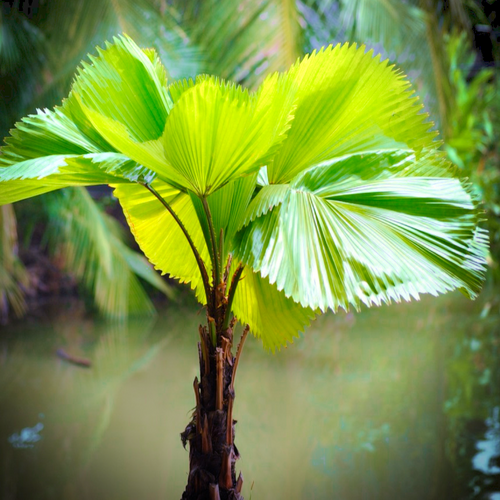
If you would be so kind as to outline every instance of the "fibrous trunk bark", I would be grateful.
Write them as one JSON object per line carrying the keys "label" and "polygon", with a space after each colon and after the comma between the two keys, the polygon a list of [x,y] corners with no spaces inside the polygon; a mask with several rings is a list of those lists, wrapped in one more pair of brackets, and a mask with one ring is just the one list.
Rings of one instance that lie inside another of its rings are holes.
{"label": "fibrous trunk bark", "polygon": [[193,384],[195,392],[196,406],[191,421],[180,435],[184,446],[189,442],[189,472],[187,485],[181,500],[243,500],[241,493],[243,481],[241,473],[236,477],[235,461],[240,457],[234,442],[235,420],[233,420],[234,380],[239,359],[245,338],[248,332],[248,326],[244,331],[235,356],[232,353],[234,320],[224,332],[215,331],[215,326],[209,316],[209,328],[200,326],[200,340],[198,347],[200,366],[200,381],[196,377]]}

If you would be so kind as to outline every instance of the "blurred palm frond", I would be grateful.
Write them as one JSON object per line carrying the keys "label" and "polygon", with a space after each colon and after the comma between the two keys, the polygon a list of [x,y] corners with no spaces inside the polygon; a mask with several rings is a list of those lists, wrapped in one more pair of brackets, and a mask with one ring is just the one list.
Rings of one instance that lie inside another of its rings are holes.
{"label": "blurred palm frond", "polygon": [[129,315],[145,313],[150,314],[154,313],[154,308],[138,277],[140,277],[170,297],[174,296],[173,290],[153,269],[144,257],[128,248],[123,241],[124,237],[123,230],[118,222],[99,208],[85,188],[69,188],[44,196],[44,203],[49,217],[48,230],[48,239],[51,250],[61,261],[65,270],[76,278],[93,296],[97,308],[108,317],[119,318]]}
{"label": "blurred palm frond", "polygon": [[0,323],[5,323],[8,318],[10,308],[16,316],[20,316],[25,312],[26,306],[24,296],[24,290],[28,287],[29,281],[29,277],[27,272],[17,254],[17,233],[16,218],[12,205],[5,205],[0,208]]}

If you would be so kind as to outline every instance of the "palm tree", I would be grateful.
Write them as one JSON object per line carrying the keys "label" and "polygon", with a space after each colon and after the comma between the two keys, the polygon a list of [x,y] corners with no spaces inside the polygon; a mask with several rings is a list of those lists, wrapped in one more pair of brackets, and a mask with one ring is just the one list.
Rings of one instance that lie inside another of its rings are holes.
{"label": "palm tree", "polygon": [[[189,285],[206,309],[206,323],[199,327],[200,378],[194,381],[196,405],[191,421],[182,434],[183,443],[190,445],[190,472],[183,498],[241,498],[242,476],[236,477],[233,410],[235,377],[245,339],[249,331],[262,340],[263,346],[273,352],[288,344],[321,312],[418,298],[421,293],[439,294],[456,288],[473,298],[479,292],[485,272],[486,233],[476,225],[482,217],[468,183],[455,177],[455,170],[435,148],[435,135],[402,73],[357,45],[329,47],[302,59],[285,72],[269,75],[255,93],[210,75],[167,84],[166,72],[154,50],[139,48],[129,37],[119,37],[81,67],[68,98],[58,107],[24,118],[6,141],[0,161],[0,205],[70,186],[111,184],[138,243],[154,267]],[[235,356],[232,352],[238,319],[245,326]]]}

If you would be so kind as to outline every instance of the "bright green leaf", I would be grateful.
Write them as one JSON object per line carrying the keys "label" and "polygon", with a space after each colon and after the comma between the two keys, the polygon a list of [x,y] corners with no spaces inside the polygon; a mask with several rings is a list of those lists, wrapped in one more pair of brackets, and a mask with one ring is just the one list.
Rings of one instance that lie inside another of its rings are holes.
{"label": "bright green leaf", "polygon": [[484,277],[486,244],[484,231],[476,229],[480,216],[468,187],[454,177],[446,163],[440,158],[427,154],[417,160],[413,155],[386,155],[354,156],[337,162],[328,167],[318,167],[300,176],[291,183],[289,192],[279,207],[258,218],[239,233],[240,243],[237,256],[302,305],[322,309],[355,306],[377,304],[394,300],[417,298],[422,293],[436,294],[458,288],[473,297],[477,295]]}
{"label": "bright green leaf", "polygon": [[264,185],[252,201],[246,212],[245,216],[238,228],[238,229],[249,224],[257,218],[273,209],[276,206],[282,203],[288,194],[290,188],[290,184],[271,184],[269,185]]}
{"label": "bright green leaf", "polygon": [[133,139],[142,142],[158,139],[162,134],[171,104],[168,94],[165,73],[158,58],[151,56],[151,52],[145,53],[128,37],[122,36],[113,40],[113,44],[107,43],[105,50],[98,48],[98,57],[89,56],[92,64],[83,63],[73,86],[72,93],[77,95],[87,107],[125,126]]}
{"label": "bright green leaf", "polygon": [[245,267],[242,277],[237,289],[232,308],[235,315],[243,324],[249,324],[252,333],[257,337],[262,339],[264,347],[273,351],[293,342],[294,338],[309,325],[315,314],[310,308],[305,308],[285,296],[283,292],[278,291],[277,287],[259,274],[254,272],[249,267]]}
{"label": "bright green leaf", "polygon": [[354,45],[345,44],[327,48],[307,56],[275,81],[276,95],[280,94],[280,85],[294,94],[294,99],[289,99],[287,103],[295,102],[296,108],[290,130],[282,146],[268,167],[269,183],[286,183],[301,171],[323,162],[327,162],[346,155],[400,149],[418,150],[430,146],[435,134],[428,131],[431,124],[426,123],[427,115],[421,113],[422,106],[412,94],[409,83],[404,76],[386,61],[380,63],[380,56],[374,57],[372,51],[366,53],[364,46],[358,48]]}
{"label": "bright green leaf", "polygon": [[[190,283],[191,288],[195,289],[200,300],[204,302],[204,290],[201,275],[195,258],[187,240],[176,222],[171,215],[154,195],[143,186],[135,184],[123,184],[115,187],[114,194],[119,199],[133,234],[141,249],[156,269],[184,283]],[[209,254],[194,207],[189,196],[182,193],[160,181],[155,181],[152,185],[163,199],[167,201],[180,218],[190,235],[202,258],[208,267],[207,272],[211,275]]]}
{"label": "bright green leaf", "polygon": [[[113,159],[107,155],[104,159],[105,169],[98,168],[99,155],[77,156],[54,155],[26,160],[0,169],[0,180],[1,184],[0,197],[0,205],[11,203],[30,197],[70,186],[98,185],[102,184],[128,182],[128,179],[108,173],[106,169],[118,172],[122,164],[130,165],[128,158],[124,159],[121,155]],[[141,173],[144,169],[128,169],[126,173],[132,175],[135,170]]]}
{"label": "bright green leaf", "polygon": [[165,162],[163,141],[160,139],[152,140],[145,142],[139,142],[135,140],[129,135],[129,131],[126,126],[119,122],[97,112],[89,108],[82,104],[82,108],[96,130],[105,137],[114,148],[131,159],[156,173],[159,173],[162,179],[172,185],[177,186],[185,184],[184,178]]}
{"label": "bright green leaf", "polygon": [[[127,157],[116,152],[94,131],[90,133],[85,121],[80,120],[78,125],[67,116],[64,107],[53,110],[39,110],[36,115],[30,115],[17,123],[0,154],[0,181],[2,185],[0,192],[0,204],[6,204],[68,186],[82,186],[133,181],[139,178],[151,179],[151,172],[132,161]],[[102,153],[104,147],[108,152]],[[75,113],[78,108],[72,108]]]}
{"label": "bright green leaf", "polygon": [[222,81],[213,77],[206,77],[198,80],[194,87],[189,84],[175,89],[176,102],[168,118],[164,135],[164,142],[166,165],[164,170],[156,170],[159,175],[168,179],[171,165],[184,179],[184,186],[199,196],[207,196],[233,179],[258,171],[265,156],[288,127],[288,119],[282,119],[277,126],[273,118],[283,113],[279,108],[273,109],[261,106],[256,95],[250,95],[239,87]]}
{"label": "bright green leaf", "polygon": [[252,195],[254,191],[256,182],[256,173],[239,179],[226,185],[212,194],[208,199],[208,202],[213,219],[216,235],[218,238],[220,229],[223,229],[225,247],[228,252],[232,249],[234,236],[237,230],[242,223],[245,212],[251,200]]}

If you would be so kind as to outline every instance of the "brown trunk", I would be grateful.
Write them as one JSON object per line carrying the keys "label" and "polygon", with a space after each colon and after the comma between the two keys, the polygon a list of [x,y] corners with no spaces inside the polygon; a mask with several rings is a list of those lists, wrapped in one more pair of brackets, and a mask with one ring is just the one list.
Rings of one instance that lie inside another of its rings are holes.
{"label": "brown trunk", "polygon": [[196,407],[191,421],[180,436],[185,447],[189,441],[189,472],[187,485],[181,500],[243,500],[241,492],[243,480],[242,476],[236,477],[235,462],[240,457],[234,442],[234,428],[236,421],[232,419],[234,396],[234,379],[242,347],[248,331],[246,327],[235,357],[232,352],[234,321],[224,332],[216,331],[217,346],[213,346],[208,328],[200,326],[200,341],[198,350],[200,359],[200,382],[196,377],[194,384]]}

